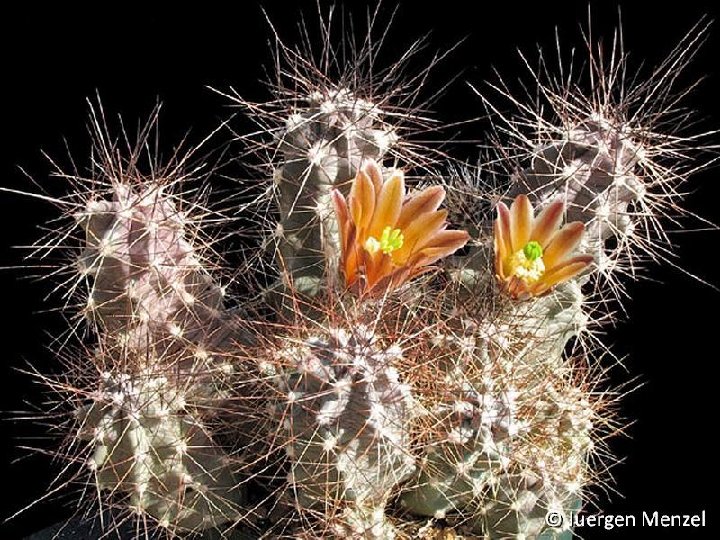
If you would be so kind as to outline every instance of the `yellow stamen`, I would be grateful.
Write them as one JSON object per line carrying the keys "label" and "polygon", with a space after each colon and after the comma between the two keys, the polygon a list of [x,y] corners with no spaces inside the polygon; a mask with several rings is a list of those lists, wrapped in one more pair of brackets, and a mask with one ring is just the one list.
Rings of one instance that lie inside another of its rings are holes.
{"label": "yellow stamen", "polygon": [[390,226],[386,226],[383,231],[379,240],[371,236],[367,238],[364,247],[369,253],[374,254],[381,250],[385,254],[390,254],[403,246],[404,241],[404,237],[400,229],[394,229]]}
{"label": "yellow stamen", "polygon": [[529,285],[537,282],[544,275],[546,268],[542,256],[542,249],[537,242],[530,242],[522,249],[517,251],[508,258],[509,274],[516,276]]}

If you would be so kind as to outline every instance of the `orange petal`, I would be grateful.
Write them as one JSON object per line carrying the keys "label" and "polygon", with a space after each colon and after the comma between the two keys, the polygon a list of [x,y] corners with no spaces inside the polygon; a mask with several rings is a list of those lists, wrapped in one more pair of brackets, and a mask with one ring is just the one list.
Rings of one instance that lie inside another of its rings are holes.
{"label": "orange petal", "polygon": [[535,220],[531,235],[531,240],[537,241],[545,249],[553,234],[560,226],[562,222],[564,209],[564,203],[560,200],[556,200],[545,208],[538,216]]}
{"label": "orange petal", "polygon": [[375,160],[369,159],[364,162],[362,167],[362,171],[368,176],[371,181],[373,186],[376,199],[379,197],[383,184],[383,177],[382,172],[379,166]]}
{"label": "orange petal", "polygon": [[358,229],[360,237],[362,237],[362,233],[369,225],[375,209],[375,191],[371,179],[362,169],[358,173],[353,183],[349,197],[350,209],[354,223]]}
{"label": "orange petal", "polygon": [[420,215],[418,219],[411,221],[406,228],[402,230],[403,238],[403,243],[402,247],[393,253],[393,260],[398,264],[403,264],[413,252],[417,251],[430,242],[435,234],[444,226],[447,218],[447,210],[441,210]]}
{"label": "orange petal", "polygon": [[562,229],[553,236],[543,254],[543,261],[546,268],[550,271],[570,255],[577,246],[582,238],[584,231],[584,224],[581,222],[574,222],[564,226]]}
{"label": "orange petal", "polygon": [[377,275],[377,279],[378,281],[384,277],[390,275],[392,270],[392,261],[391,257],[385,254],[379,253],[377,255],[379,258],[378,262]]}
{"label": "orange petal", "polygon": [[360,276],[364,277],[365,287],[374,274],[375,267],[372,255],[365,250],[361,248],[357,250],[357,259],[358,263],[356,275],[359,279]]}
{"label": "orange petal", "polygon": [[367,293],[371,290],[384,278],[390,275],[392,268],[392,262],[390,257],[380,252],[373,254],[365,253],[364,259],[365,261],[365,270],[364,274],[366,279],[365,290]]}
{"label": "orange petal", "polygon": [[372,285],[372,288],[367,288],[362,292],[365,294],[369,294],[372,296],[378,296],[392,290],[398,286],[396,282],[401,284],[405,281],[400,276],[399,278],[397,272],[393,272],[389,275],[386,275],[380,280]]}
{"label": "orange petal", "polygon": [[509,292],[513,298],[518,299],[524,298],[528,296],[528,291],[527,284],[521,279],[516,276],[513,276],[510,281],[509,286]]}
{"label": "orange petal", "polygon": [[409,223],[423,214],[433,212],[438,209],[445,197],[445,189],[441,186],[431,186],[418,193],[413,195],[403,204],[400,216],[397,222],[396,227],[402,230],[409,225]]}
{"label": "orange petal", "polygon": [[513,276],[508,279],[500,279],[500,288],[505,294],[516,300],[528,298],[529,294],[527,287],[524,281],[515,276]]}
{"label": "orange petal", "polygon": [[378,291],[382,290],[386,291],[398,288],[408,281],[417,276],[436,270],[436,267],[432,266],[425,266],[417,268],[406,268],[398,269],[382,280],[375,286]]}
{"label": "orange petal", "polygon": [[345,284],[349,286],[353,284],[357,279],[359,264],[363,264],[360,260],[362,250],[358,247],[355,241],[356,237],[356,230],[354,225],[350,224],[348,228],[348,237],[343,254],[343,269],[345,273]]}
{"label": "orange petal", "polygon": [[331,197],[335,212],[335,213],[339,228],[340,240],[340,244],[343,250],[346,248],[348,223],[348,210],[347,203],[344,196],[336,189],[331,190]]}
{"label": "orange petal", "polygon": [[445,230],[437,232],[423,247],[423,250],[429,248],[435,248],[439,247],[444,248],[452,248],[452,252],[464,247],[470,238],[469,232],[462,230]]}
{"label": "orange petal", "polygon": [[550,289],[559,283],[563,282],[573,277],[583,271],[593,260],[592,256],[583,255],[575,257],[566,261],[562,264],[554,268],[548,272],[536,283],[532,286],[531,291],[536,295],[542,294]]}
{"label": "orange petal", "polygon": [[384,228],[389,226],[394,228],[400,214],[402,204],[405,194],[404,176],[402,172],[398,170],[385,182],[376,203],[375,211],[367,233],[368,236],[379,238]]}
{"label": "orange petal", "polygon": [[497,206],[498,215],[497,219],[499,232],[498,241],[501,242],[505,253],[509,254],[513,252],[511,240],[511,221],[510,212],[507,206],[503,202],[499,202]]}
{"label": "orange petal", "polygon": [[428,266],[447,256],[455,250],[451,250],[444,248],[425,248],[420,253],[418,258],[412,265],[412,267],[417,268]]}
{"label": "orange petal", "polygon": [[418,252],[417,257],[415,256],[408,262],[408,266],[423,266],[431,264],[442,258],[450,255],[465,245],[469,239],[469,234],[465,231],[452,230],[448,231],[442,231],[437,234],[430,245],[423,248]]}
{"label": "orange petal", "polygon": [[386,275],[374,285],[374,290],[375,294],[385,293],[398,288],[415,276],[434,270],[435,267],[412,268],[406,267],[402,268],[398,268]]}
{"label": "orange petal", "polygon": [[[359,272],[359,263],[361,256],[361,252],[365,251],[358,248],[354,241],[350,241],[344,256],[344,268],[346,284],[348,286],[352,285],[357,279]],[[355,236],[352,234],[350,240],[354,240]],[[352,232],[356,230],[352,226]]]}
{"label": "orange petal", "polygon": [[507,258],[508,254],[506,247],[506,244],[502,236],[502,229],[499,218],[494,222],[494,242],[495,264],[495,268],[496,272],[500,278],[504,278],[505,275],[502,262]]}
{"label": "orange petal", "polygon": [[511,227],[511,237],[512,252],[522,249],[530,240],[534,217],[533,208],[527,196],[525,195],[519,195],[513,202],[510,209]]}
{"label": "orange petal", "polygon": [[431,264],[433,260],[437,260],[442,257],[443,250],[440,248],[426,248],[426,249],[416,253],[409,259],[406,266],[415,269],[427,266]]}

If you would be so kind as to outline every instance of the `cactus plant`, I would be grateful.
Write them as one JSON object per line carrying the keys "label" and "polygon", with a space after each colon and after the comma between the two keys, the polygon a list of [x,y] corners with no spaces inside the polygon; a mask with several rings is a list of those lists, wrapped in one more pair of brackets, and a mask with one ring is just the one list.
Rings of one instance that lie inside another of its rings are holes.
{"label": "cactus plant", "polygon": [[[74,266],[85,301],[75,316],[87,325],[92,344],[82,349],[85,366],[70,384],[49,383],[66,397],[73,420],[65,435],[103,503],[149,527],[141,533],[184,537],[245,536],[260,538],[427,538],[439,524],[459,537],[495,540],[569,538],[569,516],[580,508],[594,479],[593,458],[612,420],[612,398],[594,389],[607,387],[588,344],[599,318],[598,299],[613,293],[614,273],[633,247],[653,241],[654,209],[684,172],[655,166],[652,132],[610,95],[588,100],[574,88],[542,86],[551,114],[520,105],[519,118],[502,114],[486,95],[480,98],[513,135],[534,123],[542,126],[515,157],[502,146],[493,161],[505,167],[502,180],[484,178],[486,169],[416,158],[433,152],[405,140],[396,119],[424,122],[392,105],[393,89],[379,97],[377,85],[312,63],[302,50],[279,46],[282,67],[274,100],[262,105],[231,96],[263,128],[238,142],[272,150],[258,198],[243,208],[262,217],[258,244],[246,256],[237,297],[229,296],[201,214],[212,214],[212,199],[193,200],[186,183],[203,194],[216,170],[197,180],[189,155],[160,169],[141,170],[139,155],[147,143],[147,129],[125,154],[100,128],[93,132],[101,166],[88,169],[89,180],[69,174],[74,200],[69,236],[76,238]],[[591,62],[594,78],[610,83],[614,74]],[[354,59],[373,63],[372,41]],[[670,58],[682,63],[689,51],[681,46]],[[301,87],[292,91],[283,76]]]}
{"label": "cactus plant", "polygon": [[[284,366],[283,373],[277,376],[281,399],[276,405],[278,419],[282,419],[281,440],[291,463],[287,489],[294,493],[295,503],[306,511],[317,511],[328,516],[339,513],[328,525],[336,536],[364,535],[370,538],[387,538],[393,528],[385,522],[384,509],[394,488],[408,477],[414,469],[408,432],[403,427],[413,416],[413,403],[409,388],[401,382],[395,365],[402,363],[401,349],[396,346],[380,348],[370,328],[357,327],[349,330],[331,329],[327,337],[309,337],[298,346],[284,345],[277,348],[280,357],[275,365]],[[346,507],[338,512],[337,506]]]}
{"label": "cactus plant", "polygon": [[330,210],[330,197],[331,189],[353,177],[366,158],[382,158],[394,141],[393,132],[382,121],[382,111],[373,103],[360,99],[346,89],[333,88],[307,95],[307,104],[289,115],[278,149],[282,154],[281,166],[274,172],[278,188],[278,207],[280,218],[277,228],[279,264],[287,275],[292,277],[294,291],[316,294],[334,273],[325,273],[328,253],[339,248]]}

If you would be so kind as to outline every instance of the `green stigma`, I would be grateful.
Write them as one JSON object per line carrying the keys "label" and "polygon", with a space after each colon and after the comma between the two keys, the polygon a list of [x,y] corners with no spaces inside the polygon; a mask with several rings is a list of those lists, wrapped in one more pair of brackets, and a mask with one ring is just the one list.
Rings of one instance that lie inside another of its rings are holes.
{"label": "green stigma", "polygon": [[367,251],[374,254],[381,250],[385,254],[390,254],[403,246],[404,241],[404,237],[400,229],[394,229],[390,226],[386,226],[383,231],[379,240],[371,236],[366,241],[364,246]]}
{"label": "green stigma", "polygon": [[536,241],[530,241],[523,247],[523,252],[528,261],[534,261],[539,258],[543,256],[543,250],[541,245]]}
{"label": "green stigma", "polygon": [[380,239],[379,246],[380,250],[385,254],[389,254],[403,246],[404,237],[400,229],[393,229],[389,226],[386,226],[383,231]]}

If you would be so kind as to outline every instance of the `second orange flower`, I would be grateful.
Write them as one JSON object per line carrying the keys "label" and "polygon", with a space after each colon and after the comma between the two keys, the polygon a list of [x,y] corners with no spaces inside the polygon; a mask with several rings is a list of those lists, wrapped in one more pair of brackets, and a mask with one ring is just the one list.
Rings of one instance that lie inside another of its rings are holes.
{"label": "second orange flower", "polygon": [[495,258],[495,272],[504,292],[515,299],[524,299],[544,294],[550,291],[558,284],[568,280],[584,271],[593,260],[593,256],[573,254],[584,234],[584,224],[580,222],[568,223],[561,227],[564,210],[564,205],[562,201],[551,202],[536,218],[532,205],[526,195],[518,195],[509,209],[502,201],[497,206],[498,216],[495,222],[494,238]]}

